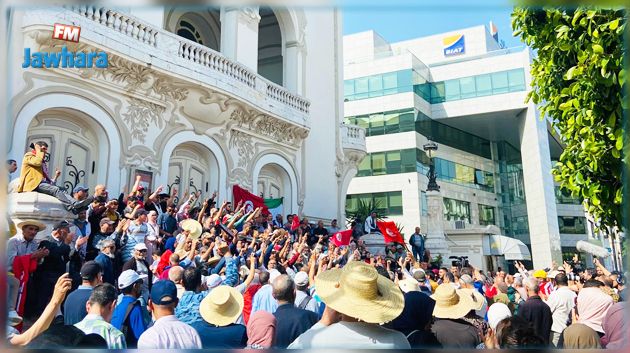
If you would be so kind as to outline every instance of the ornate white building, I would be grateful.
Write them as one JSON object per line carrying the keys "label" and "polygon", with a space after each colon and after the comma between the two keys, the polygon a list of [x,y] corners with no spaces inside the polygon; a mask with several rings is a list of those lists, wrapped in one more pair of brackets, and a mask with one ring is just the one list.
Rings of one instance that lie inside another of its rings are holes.
{"label": "ornate white building", "polygon": [[[341,17],[338,11],[258,7],[185,8],[118,9],[95,6],[76,6],[12,10],[10,28],[9,81],[9,157],[20,161],[31,140],[45,140],[51,145],[50,169],[59,168],[63,174],[59,183],[68,186],[106,184],[112,196],[131,186],[137,173],[154,189],[157,185],[177,186],[180,198],[187,189],[208,195],[217,189],[220,199],[231,198],[231,185],[238,184],[263,197],[284,197],[284,211],[322,219],[343,218],[346,191],[365,150],[365,129],[343,123],[343,79]],[[22,68],[25,47],[34,52],[58,52],[65,45],[69,51],[105,51],[108,56],[108,68]],[[52,32],[54,23],[81,26],[80,41],[76,43],[53,39]]]}

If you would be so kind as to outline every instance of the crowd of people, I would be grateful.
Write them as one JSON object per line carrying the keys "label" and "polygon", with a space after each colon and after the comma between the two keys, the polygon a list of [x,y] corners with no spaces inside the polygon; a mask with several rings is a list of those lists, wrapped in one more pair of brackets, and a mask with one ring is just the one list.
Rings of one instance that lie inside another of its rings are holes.
{"label": "crowd of people", "polygon": [[447,268],[431,265],[424,255],[422,238],[417,228],[410,252],[405,244],[389,244],[381,256],[372,254],[355,231],[348,245],[337,246],[332,237],[341,230],[335,222],[326,228],[321,220],[314,226],[304,217],[267,214],[263,208],[247,209],[246,205],[217,199],[216,193],[203,201],[195,192],[176,205],[175,192],[166,194],[161,186],[152,192],[142,187],[138,178],[130,191],[110,196],[105,185],[98,185],[92,191],[78,185],[70,196],[48,180],[42,149],[38,141],[23,161],[18,192],[44,192],[57,197],[77,218],[56,223],[51,233],[38,236],[47,226],[36,219],[24,219],[15,226],[20,230],[7,241],[9,309],[7,342],[13,346],[31,348],[243,348],[257,349],[364,348],[615,348],[627,347],[627,291],[622,273],[608,271],[596,258],[594,268],[585,268],[576,261],[534,270],[517,261],[515,273],[483,271],[463,261]]}

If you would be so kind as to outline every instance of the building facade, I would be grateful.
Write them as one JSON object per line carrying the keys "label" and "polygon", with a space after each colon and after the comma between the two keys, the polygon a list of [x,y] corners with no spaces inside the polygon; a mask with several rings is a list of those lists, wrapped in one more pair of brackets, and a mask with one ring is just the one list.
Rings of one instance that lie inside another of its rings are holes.
{"label": "building facade", "polygon": [[[532,55],[527,48],[502,48],[495,36],[484,25],[396,43],[389,43],[373,31],[344,36],[344,105],[346,122],[366,128],[368,154],[359,166],[357,175],[350,184],[346,201],[347,209],[355,209],[359,200],[378,200],[381,212],[402,226],[407,238],[418,225],[428,234],[432,255],[440,254],[446,264],[448,256],[467,256],[474,265],[487,269],[505,266],[511,252],[525,243],[537,268],[549,267],[554,261],[561,266],[563,256],[570,259],[578,240],[587,240],[587,224],[581,202],[558,190],[551,173],[553,163],[560,155],[562,148],[549,123],[540,117],[536,105],[526,101],[530,83],[529,67]],[[440,191],[427,193],[429,157],[423,147],[429,140],[438,144],[438,150],[432,153]],[[442,238],[437,244],[430,238],[437,235]],[[430,200],[439,197],[437,203]]]}
{"label": "building facade", "polygon": [[[10,33],[10,99],[7,142],[9,157],[20,161],[33,140],[46,140],[50,146],[50,169],[59,168],[62,173],[58,185],[72,186],[106,184],[112,197],[129,188],[138,174],[151,190],[162,184],[168,192],[176,188],[179,198],[185,197],[185,192],[201,191],[204,198],[217,190],[220,200],[231,199],[232,185],[236,184],[266,198],[283,197],[284,212],[327,220],[343,217],[346,190],[358,163],[365,154],[364,129],[343,124],[341,16],[337,10],[315,11],[287,8],[251,7],[197,7],[109,8],[98,6],[57,7],[12,9]],[[65,47],[67,52],[106,52],[108,68],[50,68],[22,67],[26,48],[32,53],[59,53]],[[80,26],[80,40],[76,43],[52,38],[53,25],[57,23]]]}

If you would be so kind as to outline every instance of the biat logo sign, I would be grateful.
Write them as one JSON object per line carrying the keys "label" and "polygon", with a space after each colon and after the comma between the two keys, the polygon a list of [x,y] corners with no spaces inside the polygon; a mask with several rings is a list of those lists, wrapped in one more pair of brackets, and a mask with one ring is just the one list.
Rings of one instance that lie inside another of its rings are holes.
{"label": "biat logo sign", "polygon": [[443,38],[443,44],[444,56],[449,56],[460,55],[465,53],[465,42],[464,35],[460,34],[455,35],[446,37]]}
{"label": "biat logo sign", "polygon": [[[24,61],[21,67],[26,68],[30,67],[37,68],[108,68],[108,54],[102,51],[82,52],[69,51],[67,47],[63,46],[59,52],[31,52],[31,48],[24,48]],[[77,26],[59,24],[55,24],[53,28],[52,38],[60,40],[78,43],[80,38],[81,28]]]}

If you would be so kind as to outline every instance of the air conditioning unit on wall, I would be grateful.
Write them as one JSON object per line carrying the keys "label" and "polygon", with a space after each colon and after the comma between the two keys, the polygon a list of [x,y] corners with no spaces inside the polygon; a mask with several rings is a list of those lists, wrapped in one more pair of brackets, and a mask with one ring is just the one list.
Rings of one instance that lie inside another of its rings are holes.
{"label": "air conditioning unit on wall", "polygon": [[456,221],[455,222],[455,229],[465,229],[465,224],[467,223],[463,220],[458,220]]}

